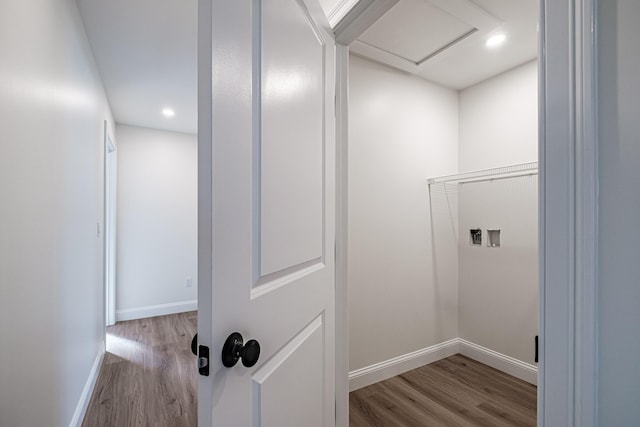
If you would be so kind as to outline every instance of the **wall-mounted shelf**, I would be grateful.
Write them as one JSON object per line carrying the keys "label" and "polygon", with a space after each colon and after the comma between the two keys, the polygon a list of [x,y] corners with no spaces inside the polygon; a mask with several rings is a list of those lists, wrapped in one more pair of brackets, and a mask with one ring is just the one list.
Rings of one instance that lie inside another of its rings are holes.
{"label": "wall-mounted shelf", "polygon": [[465,183],[466,182],[473,182],[516,177],[521,176],[534,175],[538,175],[538,162],[532,162],[528,163],[525,163],[501,167],[468,172],[431,178],[427,180],[428,185],[451,182]]}

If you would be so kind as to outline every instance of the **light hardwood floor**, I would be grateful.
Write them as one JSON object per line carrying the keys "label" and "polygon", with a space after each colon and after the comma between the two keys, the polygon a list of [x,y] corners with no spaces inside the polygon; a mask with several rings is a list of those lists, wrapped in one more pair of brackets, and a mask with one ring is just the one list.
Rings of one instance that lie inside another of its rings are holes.
{"label": "light hardwood floor", "polygon": [[350,393],[350,427],[371,427],[378,426],[391,427],[414,426],[536,426],[536,387],[525,382],[470,359],[461,355],[453,356]]}
{"label": "light hardwood floor", "polygon": [[197,312],[191,312],[123,322],[107,328],[107,351],[82,427],[118,427],[141,426],[166,427],[197,426],[197,371],[195,367],[195,357],[190,350],[190,342],[197,329]]}

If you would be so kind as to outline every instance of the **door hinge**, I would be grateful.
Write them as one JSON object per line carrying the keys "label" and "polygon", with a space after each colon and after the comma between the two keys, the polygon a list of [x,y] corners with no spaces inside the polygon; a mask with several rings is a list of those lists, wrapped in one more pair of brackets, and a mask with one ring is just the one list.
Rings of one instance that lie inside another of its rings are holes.
{"label": "door hinge", "polygon": [[538,363],[539,355],[539,337],[537,334],[534,339],[535,343],[535,351],[534,362],[537,363]]}
{"label": "door hinge", "polygon": [[203,376],[209,376],[209,347],[200,345],[198,351],[198,355],[197,362],[199,374]]}

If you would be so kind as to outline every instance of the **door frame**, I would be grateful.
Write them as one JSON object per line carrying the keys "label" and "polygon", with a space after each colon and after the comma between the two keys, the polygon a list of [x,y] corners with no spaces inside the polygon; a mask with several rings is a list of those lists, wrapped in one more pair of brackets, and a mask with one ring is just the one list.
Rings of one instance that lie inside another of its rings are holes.
{"label": "door frame", "polygon": [[[198,306],[197,327],[198,345],[211,346],[213,331],[212,317],[204,314],[200,307],[206,300],[211,305],[213,294],[213,198],[213,125],[212,121],[213,113],[212,97],[213,87],[213,75],[212,52],[213,46],[212,27],[213,0],[198,0],[198,20],[197,24],[198,40],[198,77],[198,97],[197,162],[198,182],[197,195],[198,203],[197,222],[198,244],[197,279],[198,287],[197,296]],[[198,404],[197,417],[198,426],[213,426],[212,411],[207,411],[205,405]],[[199,375],[198,384],[197,399],[212,402],[214,397],[212,388],[204,386]],[[208,58],[207,62],[201,59]]]}
{"label": "door frame", "polygon": [[104,122],[104,229],[103,252],[105,303],[105,326],[110,326],[115,324],[116,320],[116,244],[116,226],[117,216],[116,212],[117,200],[117,147],[111,132],[106,119]]}
{"label": "door frame", "polygon": [[[538,426],[576,425],[597,426],[597,256],[598,252],[597,229],[598,160],[597,117],[597,0],[539,0],[539,192],[540,362],[538,368]],[[348,426],[348,351],[349,340],[347,270],[348,216],[348,82],[349,44],[398,1],[396,0],[362,0],[335,27],[337,60],[336,113],[337,218],[336,225],[336,414],[338,426]]]}
{"label": "door frame", "polygon": [[567,425],[596,426],[598,422],[597,401],[598,330],[597,323],[598,288],[598,132],[597,60],[598,56],[597,33],[597,0],[540,0],[540,123],[539,127],[540,191],[540,356],[538,399],[538,425]]}

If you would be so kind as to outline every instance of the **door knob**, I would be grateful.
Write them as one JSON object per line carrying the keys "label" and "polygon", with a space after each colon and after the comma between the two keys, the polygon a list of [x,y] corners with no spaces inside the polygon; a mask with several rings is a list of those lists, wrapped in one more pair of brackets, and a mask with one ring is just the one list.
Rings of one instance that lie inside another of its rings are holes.
{"label": "door knob", "polygon": [[250,340],[245,344],[242,336],[239,332],[234,332],[226,340],[222,350],[222,362],[225,367],[231,367],[235,366],[238,360],[242,358],[242,364],[246,367],[252,367],[257,363],[260,352],[260,346],[257,340]]}
{"label": "door knob", "polygon": [[197,356],[197,338],[198,334],[196,333],[193,337],[191,343],[191,350],[193,354]]}

